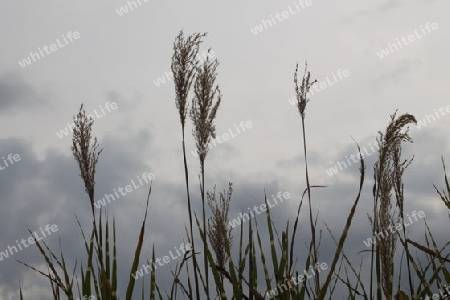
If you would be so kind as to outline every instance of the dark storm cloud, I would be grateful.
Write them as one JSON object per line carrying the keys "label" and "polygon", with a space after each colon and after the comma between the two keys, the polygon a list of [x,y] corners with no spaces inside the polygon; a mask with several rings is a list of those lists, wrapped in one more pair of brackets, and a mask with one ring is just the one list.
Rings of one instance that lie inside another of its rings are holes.
{"label": "dark storm cloud", "polygon": [[4,72],[0,74],[0,113],[4,113],[15,112],[23,109],[34,108],[38,106],[46,105],[46,102],[28,82],[26,82],[22,76],[16,73],[12,72]]}

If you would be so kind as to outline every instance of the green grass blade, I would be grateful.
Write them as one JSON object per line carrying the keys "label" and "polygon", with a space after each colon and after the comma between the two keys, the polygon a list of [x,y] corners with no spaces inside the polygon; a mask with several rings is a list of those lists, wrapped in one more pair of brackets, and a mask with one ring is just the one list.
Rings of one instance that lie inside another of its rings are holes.
{"label": "green grass blade", "polygon": [[149,203],[150,200],[151,190],[152,185],[150,184],[147,200],[145,214],[143,222],[141,228],[137,246],[136,247],[135,254],[129,277],[129,281],[126,293],[126,300],[131,300],[134,288],[135,280],[135,278],[131,275],[136,272],[138,267],[140,257],[141,249],[142,249],[145,230],[145,224],[147,219]]}

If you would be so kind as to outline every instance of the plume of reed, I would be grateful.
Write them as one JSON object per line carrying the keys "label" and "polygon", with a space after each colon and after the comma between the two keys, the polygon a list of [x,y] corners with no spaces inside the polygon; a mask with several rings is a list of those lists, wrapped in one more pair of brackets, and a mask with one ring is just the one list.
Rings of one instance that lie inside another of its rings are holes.
{"label": "plume of reed", "polygon": [[175,96],[176,107],[179,112],[181,125],[182,125],[184,131],[185,122],[188,110],[189,110],[188,95],[192,84],[195,78],[197,65],[196,57],[199,51],[199,46],[202,42],[202,38],[206,36],[206,33],[196,33],[189,36],[185,39],[183,31],[180,32],[175,39],[173,47],[174,52],[172,57],[171,68],[174,78],[175,90],[176,98]]}
{"label": "plume of reed", "polygon": [[[205,160],[211,139],[216,137],[214,121],[221,101],[221,93],[218,85],[215,85],[217,74],[217,68],[219,64],[217,59],[210,60],[209,49],[207,58],[201,65],[197,67],[197,76],[194,85],[194,96],[190,116],[194,126],[193,133],[200,162],[201,176],[200,188],[202,200],[203,231],[206,235],[205,195]],[[205,238],[204,243],[204,263],[205,271],[206,293],[209,300],[209,280],[207,262],[207,256],[208,248],[207,241]],[[218,99],[213,103],[216,96]]]}
{"label": "plume of reed", "polygon": [[[397,234],[390,234],[384,235],[389,227],[403,219],[404,198],[403,193],[403,183],[402,178],[405,170],[411,161],[400,161],[401,151],[401,143],[405,141],[413,142],[408,133],[408,128],[403,131],[404,127],[411,123],[416,123],[414,116],[407,114],[402,115],[396,119],[396,111],[391,117],[391,121],[387,127],[384,135],[381,131],[377,140],[379,151],[379,158],[374,167],[374,171],[375,183],[373,188],[374,194],[374,217],[368,219],[372,225],[374,234],[379,238],[380,233],[383,238],[376,244],[377,262],[377,286],[382,288],[382,291],[386,299],[392,299],[393,293],[393,285],[394,257],[396,248]],[[392,193],[393,189],[395,193],[397,209],[393,209],[392,202]],[[410,288],[412,288],[412,282],[410,279]],[[373,255],[372,257],[372,269],[373,267]]]}
{"label": "plume of reed", "polygon": [[[196,141],[196,146],[201,164],[201,171],[204,172],[204,162],[208,152],[210,140],[216,138],[214,121],[221,101],[222,96],[218,85],[215,85],[217,74],[217,68],[219,64],[217,60],[218,59],[210,60],[209,57],[210,48],[208,51],[208,55],[204,63],[197,68],[197,77],[194,86],[194,97],[190,114],[194,126],[193,135]],[[217,100],[215,104],[213,102],[217,96]]]}
{"label": "plume of reed", "polygon": [[91,204],[92,211],[94,214],[95,179],[96,165],[97,165],[99,156],[103,149],[99,149],[99,145],[96,137],[92,140],[92,134],[93,118],[88,118],[83,108],[83,104],[81,104],[79,111],[76,117],[73,118],[75,126],[73,129],[73,137],[71,150],[79,166],[80,174],[85,186],[85,190],[89,197]]}
{"label": "plume of reed", "polygon": [[188,110],[189,109],[188,98],[189,91],[194,80],[197,65],[196,58],[199,51],[199,46],[202,41],[202,38],[207,34],[197,33],[193,34],[185,38],[182,30],[175,39],[173,46],[174,53],[172,57],[171,68],[174,77],[175,93],[175,102],[179,115],[181,124],[183,157],[184,163],[185,179],[187,195],[189,222],[190,238],[192,246],[193,258],[193,266],[197,299],[200,300],[197,267],[197,262],[195,254],[195,246],[193,232],[193,221],[189,187],[189,180],[185,144],[185,122]]}
{"label": "plume of reed", "polygon": [[304,73],[300,87],[298,84],[298,64],[297,62],[294,77],[295,88],[297,103],[297,107],[300,115],[303,120],[305,117],[306,105],[309,101],[308,97],[308,93],[310,90],[313,84],[317,83],[317,80],[315,80],[311,81],[311,75],[309,71],[307,71],[307,62],[305,62],[305,66]]}
{"label": "plume of reed", "polygon": [[[230,249],[232,244],[232,228],[229,227],[229,208],[232,195],[233,192],[232,183],[229,182],[228,191],[219,192],[219,202],[216,198],[216,191],[215,186],[213,192],[207,191],[208,205],[212,212],[212,216],[208,218],[208,228],[207,235],[216,257],[216,262],[217,266],[223,269],[227,260],[227,256],[226,249]],[[223,274],[221,274],[222,278]]]}

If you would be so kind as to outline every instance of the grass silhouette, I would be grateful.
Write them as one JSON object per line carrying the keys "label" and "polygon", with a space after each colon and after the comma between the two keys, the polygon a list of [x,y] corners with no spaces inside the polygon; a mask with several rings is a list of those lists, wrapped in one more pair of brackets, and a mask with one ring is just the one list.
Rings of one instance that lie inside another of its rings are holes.
{"label": "grass silhouette", "polygon": [[[370,246],[370,269],[357,268],[343,250],[361,197],[366,167],[358,144],[354,145],[359,150],[360,175],[355,198],[350,208],[339,237],[335,238],[327,228],[336,245],[332,259],[326,272],[318,272],[318,266],[323,265],[319,255],[322,235],[317,233],[318,212],[313,212],[311,190],[325,187],[310,184],[307,154],[306,123],[307,93],[315,82],[305,64],[303,77],[298,77],[299,65],[295,67],[294,78],[298,112],[300,116],[306,180],[293,224],[288,221],[280,234],[274,225],[267,197],[265,195],[265,217],[269,249],[265,251],[261,236],[262,228],[254,218],[241,225],[238,241],[233,241],[228,216],[233,194],[232,184],[217,197],[216,190],[208,191],[205,186],[205,163],[209,143],[215,136],[214,122],[222,97],[216,82],[218,62],[208,58],[200,64],[196,59],[202,39],[207,34],[197,33],[185,37],[182,30],[175,39],[171,67],[174,77],[176,107],[180,117],[189,225],[186,229],[187,240],[192,246],[176,266],[170,291],[160,291],[155,269],[151,270],[147,289],[143,279],[140,294],[136,289],[136,272],[140,261],[152,187],[148,191],[145,214],[137,238],[133,261],[130,267],[128,281],[120,284],[127,287],[125,295],[118,295],[117,239],[115,219],[110,220],[103,209],[94,210],[95,181],[96,166],[102,150],[93,134],[93,120],[87,117],[82,104],[76,117],[72,141],[72,152],[77,163],[92,210],[92,227],[88,235],[79,224],[84,239],[86,263],[69,271],[62,251],[59,256],[42,241],[34,240],[49,269],[43,272],[24,262],[19,262],[48,278],[54,299],[75,299],[75,293],[82,299],[177,299],[284,299],[334,299],[337,285],[348,292],[348,299],[422,299],[426,296],[441,300],[444,293],[435,298],[433,288],[442,289],[445,283],[450,283],[449,263],[447,245],[440,249],[426,224],[426,245],[422,245],[408,238],[404,223],[401,232],[393,234]],[[391,224],[404,219],[404,193],[403,174],[412,160],[402,160],[402,143],[412,141],[408,133],[408,125],[417,123],[413,115],[394,113],[384,132],[379,134],[377,141],[379,146],[378,159],[374,166],[373,211],[369,219],[374,236]],[[185,128],[188,111],[194,126],[193,134],[200,160],[200,185],[202,204],[201,216],[192,210],[185,142]],[[309,230],[308,253],[302,265],[304,270],[316,270],[309,281],[296,282],[300,275],[294,250],[300,215],[305,196],[308,204]],[[450,185],[447,179],[443,158],[445,190],[434,187],[441,201],[450,211]],[[425,261],[412,256],[412,248],[427,256]],[[403,291],[400,287],[401,278],[407,278],[408,289]],[[400,251],[403,257],[399,264],[394,259],[394,254]],[[188,97],[192,86],[194,97],[191,105]],[[363,282],[364,274],[369,274],[370,280]],[[407,271],[406,275],[401,273],[404,263]],[[199,255],[203,255],[203,265],[200,264]],[[211,212],[207,215],[205,201]],[[154,246],[151,259],[155,261]],[[202,245],[197,245],[194,240],[200,240]],[[24,298],[20,287],[20,300]],[[394,279],[397,273],[397,288]]]}

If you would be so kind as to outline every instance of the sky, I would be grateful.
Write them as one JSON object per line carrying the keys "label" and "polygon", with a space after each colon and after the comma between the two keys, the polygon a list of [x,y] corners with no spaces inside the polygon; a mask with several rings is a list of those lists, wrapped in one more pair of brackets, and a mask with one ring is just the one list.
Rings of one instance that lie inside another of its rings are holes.
{"label": "sky", "polygon": [[[348,159],[357,152],[353,139],[366,151],[366,176],[362,195],[345,248],[357,261],[368,258],[359,252],[367,248],[362,241],[372,236],[367,214],[372,212],[373,165],[377,159],[375,141],[378,132],[384,130],[394,112],[413,114],[420,124],[409,128],[413,143],[404,144],[404,159],[415,157],[404,176],[406,203],[404,212],[423,211],[426,216],[410,226],[410,235],[422,243],[426,220],[441,245],[447,241],[448,212],[432,186],[444,187],[441,157],[450,164],[448,131],[450,107],[448,85],[450,62],[446,57],[450,47],[448,12],[450,4],[443,0],[396,0],[369,2],[351,0],[344,3],[328,1],[227,2],[195,1],[191,2],[110,0],[65,2],[50,0],[45,3],[26,1],[1,1],[0,35],[3,45],[0,58],[0,230],[0,253],[28,236],[28,232],[55,225],[45,240],[54,250],[61,248],[72,265],[84,257],[83,241],[76,216],[86,230],[90,223],[90,206],[72,153],[70,125],[82,102],[87,113],[95,116],[94,131],[102,148],[96,176],[96,200],[152,173],[152,192],[141,264],[150,257],[152,245],[161,256],[186,241],[185,227],[188,223],[180,122],[174,99],[175,93],[170,67],[174,39],[181,29],[186,33],[207,32],[199,51],[211,48],[219,63],[217,80],[223,95],[216,119],[217,136],[230,133],[230,138],[212,148],[206,159],[206,189],[222,191],[232,181],[234,189],[229,216],[236,219],[241,211],[263,203],[265,190],[268,196],[287,191],[292,197],[270,210],[280,231],[288,219],[293,221],[305,183],[301,119],[293,101],[295,94],[293,79],[296,63],[302,71],[306,61],[312,77],[318,80],[307,107],[305,120],[310,184],[327,186],[312,191],[313,211],[319,212],[319,226],[323,231],[322,261],[330,264],[335,246],[323,223],[328,225],[335,236],[340,236],[347,215],[358,191],[359,165]],[[27,299],[50,299],[51,290],[46,280],[15,260],[22,260],[45,271],[45,264],[36,247],[30,246],[0,260],[0,299],[17,299],[20,284]],[[139,186],[106,206],[107,212],[116,218],[121,276],[126,279],[143,216],[149,184],[144,181]],[[186,129],[186,147],[194,211],[201,212],[198,176],[200,169],[189,119]],[[308,235],[307,212],[304,208],[299,222],[304,225],[297,241],[301,269]],[[174,260],[157,270],[161,287],[168,289],[171,278],[170,271],[179,261]],[[122,286],[118,292],[124,296],[126,286]],[[264,216],[255,216],[263,224]]]}

